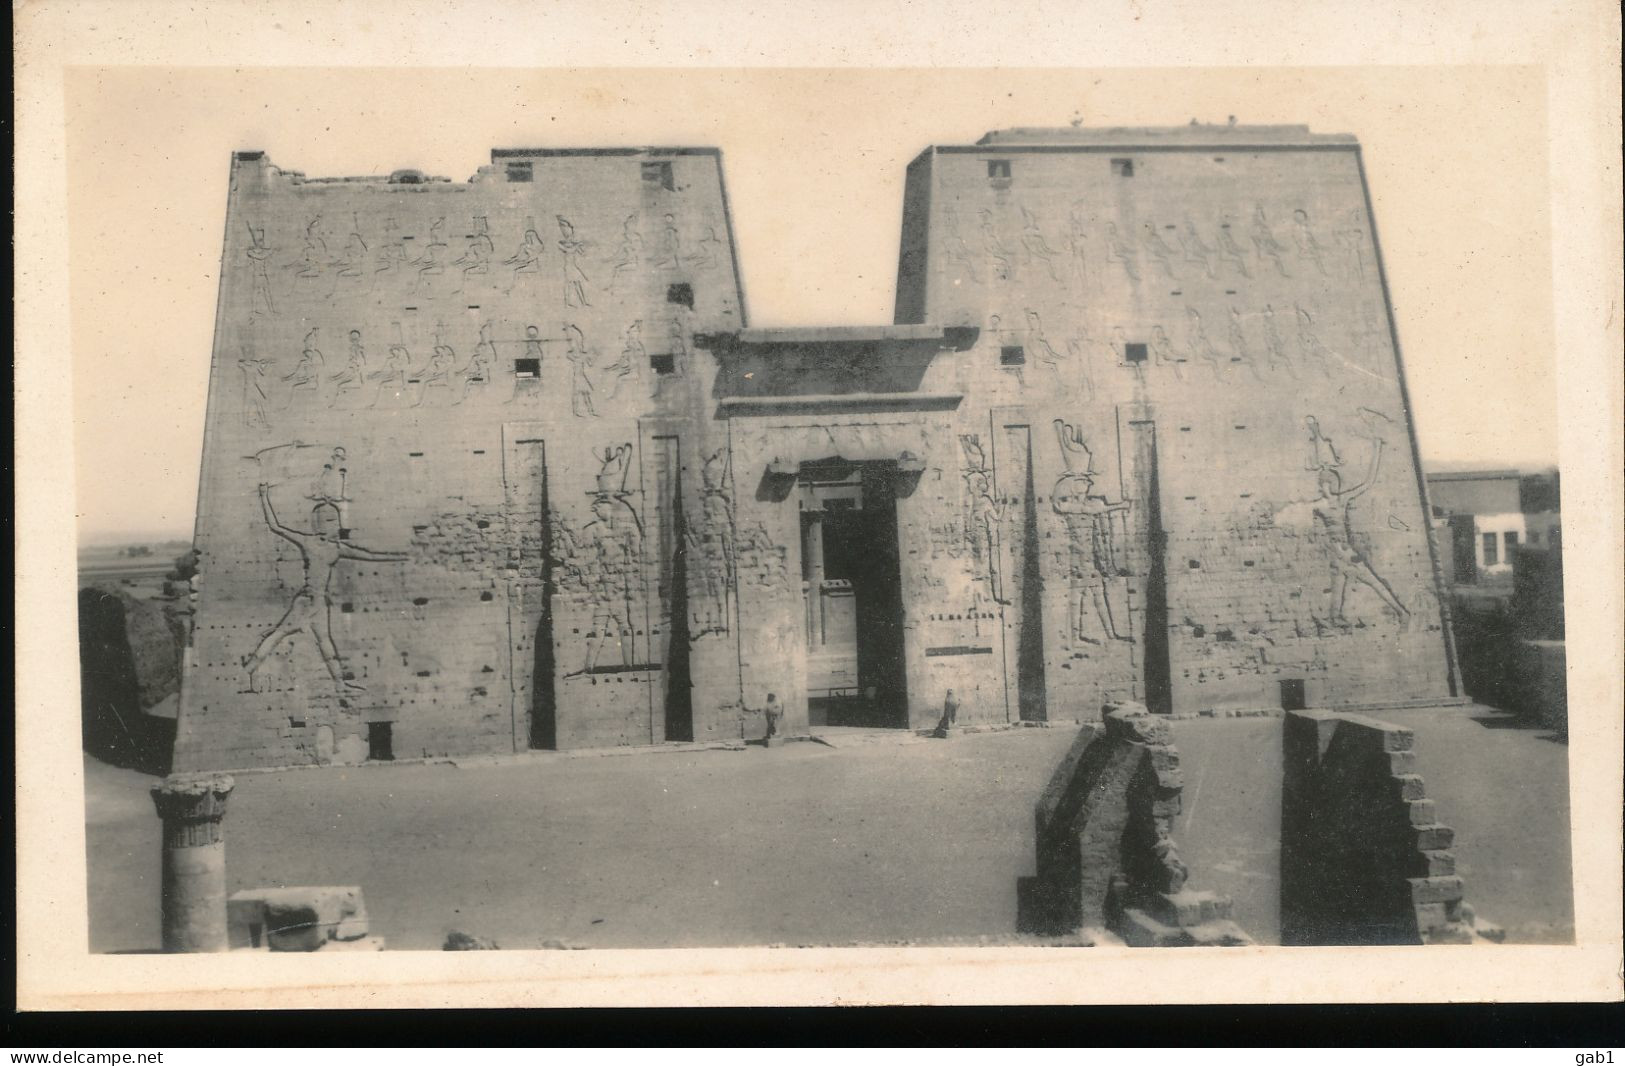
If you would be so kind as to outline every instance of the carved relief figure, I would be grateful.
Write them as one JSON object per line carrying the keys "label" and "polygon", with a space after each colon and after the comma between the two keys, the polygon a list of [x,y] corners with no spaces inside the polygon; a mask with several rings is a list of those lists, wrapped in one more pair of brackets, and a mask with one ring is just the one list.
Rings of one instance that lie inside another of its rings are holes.
{"label": "carved relief figure", "polygon": [[1214,248],[1206,244],[1200,235],[1194,222],[1187,218],[1184,227],[1184,232],[1179,238],[1183,251],[1184,261],[1200,264],[1209,278],[1216,278],[1216,261],[1219,255]]}
{"label": "carved relief figure", "polygon": [[276,314],[268,272],[269,261],[275,252],[265,243],[265,230],[263,226],[257,227],[248,225],[251,242],[244,255],[251,261],[251,314]]}
{"label": "carved relief figure", "polygon": [[282,379],[290,383],[290,404],[302,392],[319,393],[321,378],[325,365],[325,358],[317,346],[319,327],[313,327],[304,338],[304,345],[300,361],[288,375]]}
{"label": "carved relief figure", "polygon": [[[1093,491],[1095,474],[1093,456],[1078,428],[1057,418],[1054,423],[1067,471],[1057,481],[1052,492],[1051,507],[1064,520],[1068,539],[1068,618],[1071,640],[1097,645],[1106,640],[1132,642],[1132,637],[1119,633],[1109,591],[1117,578],[1127,574],[1118,562],[1114,523],[1131,509],[1129,501],[1111,501]],[[1089,623],[1091,608],[1099,628]],[[1090,635],[1091,630],[1100,633],[1101,640]]]}
{"label": "carved relief figure", "polygon": [[994,491],[991,466],[978,434],[961,434],[959,438],[964,458],[962,476],[965,482],[966,531],[972,558],[981,569],[975,580],[985,582],[988,599],[1000,604],[1009,604],[1004,587],[1001,531],[1006,508]]}
{"label": "carved relief figure", "polygon": [[523,275],[533,277],[539,275],[545,245],[538,233],[533,219],[527,219],[527,225],[520,245],[515,254],[504,261],[505,265],[512,266],[512,274],[507,290],[510,294]]}
{"label": "carved relief figure", "polygon": [[415,261],[418,267],[413,285],[414,292],[426,279],[431,279],[444,275],[446,266],[445,259],[448,247],[445,242],[443,233],[445,220],[443,216],[435,219],[430,226],[429,241],[422,256]]}
{"label": "carved relief figure", "polygon": [[1216,348],[1207,334],[1200,314],[1194,306],[1187,306],[1187,338],[1188,348],[1193,358],[1208,363],[1216,378],[1223,378],[1227,369],[1227,359]]}
{"label": "carved relief figure", "polygon": [[668,346],[673,362],[672,376],[681,376],[686,374],[688,363],[687,332],[681,319],[675,317],[670,320],[668,331]]}
{"label": "carved relief figure", "polygon": [[1286,353],[1284,342],[1275,321],[1275,313],[1271,305],[1266,305],[1263,315],[1263,322],[1268,367],[1271,371],[1284,367],[1296,378],[1298,369]]}
{"label": "carved relief figure", "polygon": [[663,216],[662,249],[661,257],[656,264],[660,269],[680,270],[682,259],[682,246],[681,235],[674,216],[669,213]]}
{"label": "carved relief figure", "polygon": [[1320,339],[1313,323],[1313,317],[1300,304],[1296,309],[1298,329],[1298,341],[1305,365],[1312,361],[1326,377],[1333,377],[1335,370],[1333,364],[1338,358]]}
{"label": "carved relief figure", "polygon": [[1061,280],[1056,272],[1053,259],[1056,254],[1047,244],[1046,240],[1040,229],[1036,215],[1024,206],[1021,210],[1023,218],[1023,228],[1021,239],[1027,264],[1031,266],[1035,260],[1041,260],[1052,279],[1057,282]]}
{"label": "carved relief figure", "polygon": [[329,256],[327,246],[318,229],[321,222],[321,215],[316,215],[306,226],[300,260],[292,266],[293,278],[289,294],[296,292],[301,282],[313,282],[319,279],[325,271]]}
{"label": "carved relief figure", "polygon": [[1130,280],[1140,280],[1136,262],[1136,254],[1132,248],[1122,240],[1114,223],[1106,223],[1107,262],[1121,263]]}
{"label": "carved relief figure", "polygon": [[633,620],[642,560],[642,529],[636,513],[627,501],[625,482],[633,447],[630,443],[605,448],[599,457],[602,463],[591,505],[593,518],[573,540],[585,564],[585,586],[592,600],[593,616],[585,663],[579,673],[590,672],[602,666],[604,653],[612,643],[619,652],[619,665],[630,666],[636,663]]}
{"label": "carved relief figure", "polygon": [[504,403],[511,404],[517,401],[522,394],[530,396],[538,395],[540,391],[541,377],[544,355],[544,343],[538,327],[532,324],[525,326],[523,342],[524,346],[524,358],[533,362],[534,373],[522,374],[515,372],[512,394]]}
{"label": "carved relief figure", "polygon": [[563,257],[563,289],[565,305],[572,308],[591,307],[586,290],[589,280],[581,265],[581,259],[587,250],[587,244],[576,238],[574,228],[570,221],[562,216],[556,216],[560,237],[557,246]]}
{"label": "carved relief figure", "polygon": [[400,324],[395,322],[397,342],[389,348],[384,368],[371,374],[371,378],[379,381],[373,402],[369,406],[376,407],[391,384],[395,386],[397,395],[404,393],[408,384],[408,378],[412,357],[408,349],[404,344]]}
{"label": "carved relief figure", "polygon": [[737,567],[731,482],[731,458],[725,449],[719,449],[705,459],[702,469],[703,491],[700,520],[686,525],[685,536],[691,557],[699,562],[700,582],[699,595],[691,599],[691,635],[694,639],[730,632],[733,614]]}
{"label": "carved relief figure", "polygon": [[365,690],[345,671],[345,661],[337,647],[331,630],[331,581],[338,564],[345,559],[378,562],[401,562],[407,559],[406,553],[373,550],[345,541],[339,529],[339,507],[323,498],[311,509],[311,531],[296,530],[280,522],[272,503],[270,485],[263,482],[258,486],[263,515],[270,530],[299,549],[304,581],[276,626],[262,637],[254,652],[241,661],[247,670],[250,690],[257,692],[260,668],[285,640],[302,633],[308,633],[323,660],[338,695]]}
{"label": "carved relief figure", "polygon": [[496,362],[496,348],[490,337],[491,325],[488,321],[480,326],[478,340],[472,351],[469,363],[460,371],[463,387],[460,397],[456,402],[460,404],[468,399],[471,391],[476,388],[483,390],[488,387]]}
{"label": "carved relief figure", "polygon": [[572,367],[571,401],[572,413],[577,417],[597,417],[594,402],[595,387],[590,372],[593,357],[579,328],[572,323],[565,326],[567,348],[566,357]]}
{"label": "carved relief figure", "polygon": [[1338,244],[1352,260],[1356,276],[1361,279],[1365,278],[1366,239],[1365,224],[1362,212],[1358,208],[1350,210],[1343,226],[1337,231],[1336,238]]}
{"label": "carved relief figure", "polygon": [[256,356],[247,344],[240,347],[240,357],[237,363],[243,375],[243,425],[250,429],[269,429],[267,410],[268,397],[267,390],[270,362]]}
{"label": "carved relief figure", "polygon": [[980,282],[975,266],[975,258],[971,253],[962,232],[958,215],[951,207],[944,212],[944,229],[948,259],[964,272],[972,282]]}
{"label": "carved relief figure", "polygon": [[708,271],[715,269],[721,254],[723,243],[717,235],[714,225],[704,225],[704,234],[697,243],[697,249],[684,260],[697,270]]}
{"label": "carved relief figure", "polygon": [[490,264],[495,252],[494,245],[488,231],[488,221],[486,216],[473,216],[474,233],[468,235],[464,253],[456,262],[462,269],[458,292],[466,288],[470,277],[489,275]]}
{"label": "carved relief figure", "polygon": [[1060,356],[1045,336],[1040,316],[1037,311],[1029,309],[1025,313],[1027,324],[1030,331],[1029,341],[1033,349],[1034,356],[1038,362],[1052,371],[1064,382],[1060,367]]}
{"label": "carved relief figure", "polygon": [[1263,380],[1245,330],[1245,317],[1233,304],[1230,309],[1229,343],[1232,353],[1232,359],[1246,365],[1256,379]]}
{"label": "carved relief figure", "polygon": [[1012,280],[1015,275],[1011,254],[1000,236],[992,210],[984,210],[980,212],[983,247],[990,264],[990,273],[995,280]]}
{"label": "carved relief figure", "polygon": [[1306,260],[1314,262],[1319,272],[1323,275],[1327,273],[1322,249],[1311,227],[1307,211],[1297,208],[1294,212],[1294,239],[1297,249],[1297,257],[1301,260]]}
{"label": "carved relief figure", "polygon": [[336,268],[335,292],[339,283],[346,279],[357,279],[365,276],[369,249],[365,240],[361,234],[358,217],[352,213],[352,229],[347,238],[346,243],[341,255],[333,264]]}
{"label": "carved relief figure", "polygon": [[1154,223],[1147,222],[1143,226],[1144,232],[1142,242],[1150,259],[1161,272],[1169,279],[1176,280],[1178,276],[1172,265],[1173,250],[1163,238]]}
{"label": "carved relief figure", "polygon": [[1284,260],[1285,249],[1276,238],[1266,215],[1262,202],[1256,204],[1252,229],[1252,238],[1258,259],[1261,264],[1267,261],[1273,262],[1282,277],[1291,277]]}
{"label": "carved relief figure", "polygon": [[1251,277],[1246,256],[1242,248],[1236,241],[1228,220],[1221,224],[1218,234],[1219,247],[1218,252],[1220,260],[1235,268],[1244,277]]}
{"label": "carved relief figure", "polygon": [[339,539],[347,541],[350,531],[348,506],[351,500],[348,494],[347,450],[342,446],[336,446],[321,471],[311,482],[305,498],[315,504],[331,504],[337,514]]}
{"label": "carved relief figure", "polygon": [[623,234],[613,262],[609,288],[614,292],[625,275],[634,274],[641,263],[644,253],[644,240],[637,225],[638,216],[634,214],[628,216],[623,223]]}
{"label": "carved relief figure", "polygon": [[1363,481],[1349,486],[1344,477],[1343,460],[1333,442],[1325,436],[1313,415],[1305,419],[1311,446],[1310,463],[1315,469],[1318,494],[1309,504],[1315,530],[1327,552],[1333,575],[1328,606],[1329,621],[1336,627],[1349,628],[1345,610],[1350,581],[1369,587],[1402,624],[1410,615],[1358,545],[1365,538],[1356,532],[1353,512],[1356,501],[1373,486],[1379,473],[1384,441],[1375,424],[1376,420],[1390,421],[1379,412],[1361,408],[1361,414],[1370,433],[1367,439],[1371,446],[1370,461]]}
{"label": "carved relief figure", "polygon": [[646,350],[641,340],[642,320],[635,320],[626,330],[622,351],[618,359],[604,368],[599,383],[608,382],[607,398],[612,399],[616,396],[623,381],[630,376],[641,376],[641,368],[648,363]]}
{"label": "carved relief figure", "polygon": [[345,368],[330,378],[335,387],[334,395],[329,402],[330,406],[335,405],[345,392],[363,389],[366,376],[366,364],[365,351],[360,330],[351,329],[348,336],[349,342],[348,360]]}
{"label": "carved relief figure", "polygon": [[1152,329],[1150,352],[1153,361],[1156,365],[1172,367],[1179,379],[1183,379],[1182,364],[1187,361],[1177,355],[1170,338],[1161,324],[1155,324]]}
{"label": "carved relief figure", "polygon": [[1067,343],[1068,353],[1073,363],[1078,369],[1078,380],[1083,398],[1085,402],[1092,402],[1095,396],[1095,384],[1093,372],[1094,350],[1098,343],[1093,337],[1087,322],[1079,320],[1077,336],[1068,339]]}
{"label": "carved relief figure", "polygon": [[427,390],[432,387],[442,387],[449,390],[451,386],[451,377],[457,361],[454,349],[448,345],[441,343],[441,332],[437,329],[435,343],[427,366],[418,373],[420,385],[417,399],[412,406],[422,406],[427,396]]}
{"label": "carved relief figure", "polygon": [[403,238],[398,234],[398,225],[395,218],[390,217],[385,220],[384,227],[385,239],[378,252],[373,273],[375,283],[379,274],[396,274],[409,259]]}
{"label": "carved relief figure", "polygon": [[1083,200],[1073,202],[1068,221],[1068,243],[1071,271],[1081,284],[1087,276],[1087,216]]}

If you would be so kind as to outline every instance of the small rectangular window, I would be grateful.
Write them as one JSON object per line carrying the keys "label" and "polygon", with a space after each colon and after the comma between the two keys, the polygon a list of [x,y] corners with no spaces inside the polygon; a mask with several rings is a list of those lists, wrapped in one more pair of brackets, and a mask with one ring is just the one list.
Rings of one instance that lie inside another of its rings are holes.
{"label": "small rectangular window", "polygon": [[650,367],[659,375],[671,375],[676,373],[676,366],[675,355],[668,353],[656,353],[649,356]]}
{"label": "small rectangular window", "polygon": [[692,310],[694,305],[694,296],[692,286],[686,283],[675,283],[668,286],[667,297],[667,303],[685,306]]}
{"label": "small rectangular window", "polygon": [[514,372],[516,377],[525,378],[538,378],[540,371],[540,358],[515,358],[514,363]]}
{"label": "small rectangular window", "polygon": [[367,727],[368,761],[393,761],[392,740],[392,722],[369,722]]}
{"label": "small rectangular window", "polygon": [[1129,342],[1124,345],[1124,361],[1130,363],[1145,363],[1148,359],[1148,346],[1144,343]]}
{"label": "small rectangular window", "polygon": [[1020,366],[1025,364],[1024,348],[1019,345],[1001,347],[1000,356],[1001,366]]}
{"label": "small rectangular window", "polygon": [[641,166],[642,181],[651,186],[657,185],[667,191],[671,191],[675,189],[672,164],[668,162],[643,162]]}
{"label": "small rectangular window", "polygon": [[1113,158],[1110,163],[1113,175],[1125,178],[1130,178],[1134,176],[1134,164],[1132,159],[1126,158]]}
{"label": "small rectangular window", "polygon": [[1483,553],[1485,566],[1494,566],[1499,564],[1498,539],[1496,533],[1484,533],[1482,537]]}
{"label": "small rectangular window", "polygon": [[533,164],[527,160],[520,162],[511,162],[506,165],[506,177],[509,182],[533,182]]}
{"label": "small rectangular window", "polygon": [[1306,709],[1307,705],[1304,679],[1295,678],[1279,680],[1280,698],[1280,703],[1282,711],[1297,711]]}
{"label": "small rectangular window", "polygon": [[1009,160],[987,160],[987,175],[990,180],[1009,180],[1011,176],[1011,164]]}

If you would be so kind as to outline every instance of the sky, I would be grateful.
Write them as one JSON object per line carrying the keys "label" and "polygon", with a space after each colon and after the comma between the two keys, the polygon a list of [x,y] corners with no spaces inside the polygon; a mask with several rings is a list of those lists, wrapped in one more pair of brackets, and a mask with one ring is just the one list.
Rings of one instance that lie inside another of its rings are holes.
{"label": "sky", "polygon": [[277,165],[315,177],[383,173],[407,166],[464,181],[499,147],[709,145],[721,148],[751,323],[758,326],[890,322],[905,164],[928,145],[972,143],[990,128],[1054,125],[1182,125],[1191,120],[1299,124],[1361,138],[1424,462],[1432,467],[1544,467],[1558,463],[1545,72],[1529,66],[1303,68],[1027,69],[617,69],[76,67],[65,71],[72,389],[77,524],[82,542],[189,535],[195,504],[230,152],[263,148]]}

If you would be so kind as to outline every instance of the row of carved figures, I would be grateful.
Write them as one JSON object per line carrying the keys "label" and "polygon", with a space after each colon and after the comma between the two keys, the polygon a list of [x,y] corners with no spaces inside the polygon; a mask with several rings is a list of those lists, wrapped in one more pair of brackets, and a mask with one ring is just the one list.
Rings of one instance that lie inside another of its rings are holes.
{"label": "row of carved figures", "polygon": [[534,217],[528,218],[511,255],[500,256],[486,215],[473,215],[459,255],[453,251],[446,233],[446,216],[434,218],[420,253],[413,255],[408,246],[416,237],[402,233],[395,217],[387,218],[370,243],[357,216],[337,253],[332,250],[319,214],[304,226],[300,250],[287,256],[269,242],[265,225],[247,224],[250,243],[243,253],[249,262],[251,313],[277,315],[282,298],[331,298],[343,290],[363,293],[383,284],[405,285],[408,292],[432,296],[461,294],[473,284],[500,285],[505,293],[541,282],[544,272],[554,270],[565,307],[590,307],[598,292],[614,293],[648,267],[667,272],[712,271],[726,260],[727,246],[713,222],[700,223],[698,237],[685,236],[674,214],[664,214],[658,238],[646,240],[637,213],[626,217],[612,251],[595,257],[598,242],[582,237],[568,217],[555,215],[556,238],[551,244],[543,238]]}
{"label": "row of carved figures", "polygon": [[[1198,308],[1186,306],[1181,342],[1177,344],[1163,323],[1152,324],[1148,338],[1132,342],[1123,326],[1112,327],[1110,338],[1097,336],[1082,319],[1071,325],[1069,337],[1050,339],[1038,310],[1025,310],[1025,327],[1006,327],[998,314],[990,317],[987,333],[1003,347],[1019,341],[1024,359],[1055,373],[1064,388],[1075,376],[1087,397],[1092,399],[1095,387],[1093,367],[1097,349],[1106,365],[1133,365],[1138,371],[1150,367],[1171,370],[1177,379],[1184,380],[1188,366],[1206,366],[1218,380],[1228,380],[1234,371],[1245,369],[1257,380],[1265,380],[1265,373],[1283,370],[1295,378],[1311,367],[1330,379],[1350,360],[1323,341],[1313,313],[1299,304],[1292,307],[1294,344],[1289,348],[1281,322],[1287,313],[1270,305],[1252,314],[1231,305],[1225,345],[1214,341]],[[1371,369],[1359,367],[1363,372],[1385,378],[1380,367],[1388,332],[1373,311],[1367,310],[1357,336]]]}
{"label": "row of carved figures", "polygon": [[1079,282],[1094,272],[1091,263],[1122,271],[1130,281],[1139,281],[1145,273],[1175,282],[1192,267],[1211,280],[1223,272],[1244,278],[1259,274],[1292,277],[1302,273],[1331,278],[1336,270],[1345,277],[1363,279],[1374,263],[1363,210],[1351,208],[1331,230],[1316,226],[1305,208],[1294,209],[1285,240],[1261,203],[1257,203],[1245,233],[1230,214],[1205,232],[1188,216],[1181,226],[1141,222],[1136,233],[1131,225],[1108,221],[1097,227],[1083,200],[1074,202],[1061,242],[1064,252],[1053,247],[1035,210],[1020,206],[1021,230],[1012,240],[1011,229],[992,209],[980,210],[979,236],[968,238],[957,211],[948,207],[943,216],[946,256],[974,282],[981,283],[983,269],[992,281],[1015,281],[1022,269],[1062,284],[1064,271]]}
{"label": "row of carved figures", "polygon": [[661,353],[663,370],[654,370],[643,336],[643,320],[633,321],[625,331],[619,356],[604,363],[577,324],[564,323],[559,334],[544,336],[537,325],[525,325],[522,338],[494,339],[492,323],[482,324],[465,363],[445,337],[445,324],[437,324],[431,352],[421,364],[395,322],[396,342],[389,345],[381,367],[371,364],[361,329],[350,329],[343,368],[330,373],[328,356],[322,351],[319,326],[306,334],[299,360],[290,372],[279,375],[272,361],[257,354],[252,344],[242,343],[237,363],[243,379],[242,421],[246,428],[269,431],[276,408],[270,396],[280,386],[285,388],[284,410],[304,398],[336,407],[348,399],[363,406],[378,407],[405,400],[410,407],[424,406],[434,390],[443,390],[454,406],[488,394],[499,364],[499,346],[514,351],[513,388],[505,403],[540,400],[543,395],[547,344],[563,344],[570,367],[570,407],[579,418],[599,417],[598,405],[614,399],[628,382],[653,381],[647,386],[651,396],[658,394],[661,378],[686,374],[688,359],[687,332],[681,318],[671,318]]}

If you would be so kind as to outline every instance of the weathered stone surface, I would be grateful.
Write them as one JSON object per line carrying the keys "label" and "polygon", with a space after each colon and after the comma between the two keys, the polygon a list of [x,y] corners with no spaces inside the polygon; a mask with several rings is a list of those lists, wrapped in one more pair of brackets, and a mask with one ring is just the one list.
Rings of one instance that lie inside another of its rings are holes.
{"label": "weathered stone surface", "polygon": [[1395,763],[1394,753],[1412,754],[1413,737],[1409,730],[1364,717],[1310,711],[1289,713],[1285,718],[1281,856],[1281,923],[1283,944],[1304,945],[1466,943],[1475,938],[1472,911],[1463,904],[1463,880],[1455,874],[1452,830],[1438,824],[1434,801],[1425,797],[1425,785],[1410,758]]}
{"label": "weathered stone surface", "polygon": [[[1130,700],[1185,714],[1441,699],[1454,693],[1436,565],[1356,141],[1283,128],[1203,127],[1145,132],[1064,130],[926,150],[908,167],[894,325],[760,330],[747,323],[718,152],[712,149],[501,150],[465,184],[412,175],[326,181],[276,167],[259,151],[234,155],[197,536],[198,571],[175,758],[183,769],[275,765],[734,739],[772,692],[783,709],[781,737],[807,732],[817,692],[870,704],[887,725],[930,731],[952,690],[958,727],[1049,719],[1052,710]],[[809,578],[822,491],[841,475],[861,497],[872,596]]]}
{"label": "weathered stone surface", "polygon": [[367,914],[361,888],[352,886],[301,886],[297,887],[246,889],[232,894],[230,901],[248,929],[257,921],[262,924],[269,951],[313,951],[321,949],[330,941],[352,941],[367,937],[369,931]]}
{"label": "weathered stone surface", "polygon": [[1172,821],[1179,811],[1180,785],[1177,772],[1158,768],[1178,764],[1166,724],[1151,717],[1140,704],[1107,704],[1102,727],[1084,726],[1053,774],[1035,808],[1037,875],[1017,878],[1017,932],[1059,937],[1083,930],[1108,930],[1132,946],[1251,943],[1230,919],[1232,905],[1227,898],[1185,887],[1189,872],[1172,839]]}

